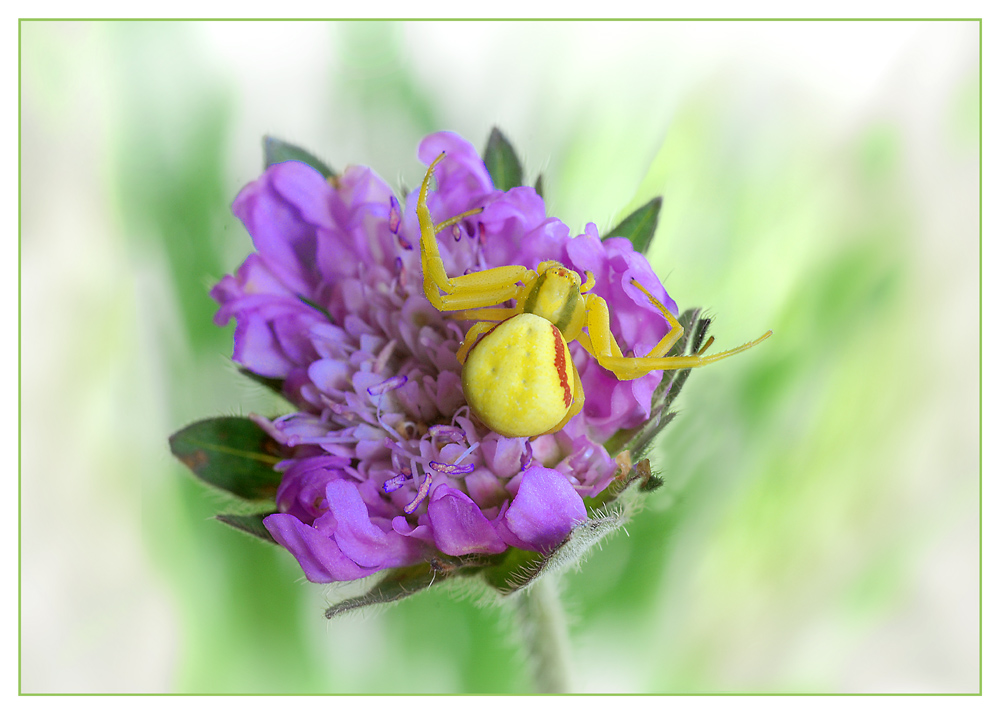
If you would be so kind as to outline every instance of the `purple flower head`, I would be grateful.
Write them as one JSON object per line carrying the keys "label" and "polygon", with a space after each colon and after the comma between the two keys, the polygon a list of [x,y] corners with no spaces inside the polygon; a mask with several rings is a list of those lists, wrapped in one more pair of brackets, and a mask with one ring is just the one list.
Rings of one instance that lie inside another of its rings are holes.
{"label": "purple flower head", "polygon": [[[277,512],[263,521],[270,534],[297,558],[309,581],[349,581],[389,568],[408,566],[443,556],[492,556],[514,548],[545,552],[557,547],[588,514],[583,500],[606,489],[618,466],[602,444],[619,430],[634,428],[648,418],[659,372],[622,383],[576,345],[571,350],[587,395],[584,408],[561,432],[531,439],[503,437],[481,425],[466,405],[456,353],[468,325],[437,311],[423,295],[415,191],[402,200],[368,168],[354,166],[330,180],[303,162],[275,163],[238,194],[232,208],[252,237],[255,250],[237,270],[213,287],[219,325],[236,318],[233,359],[252,373],[277,380],[297,411],[276,419],[257,421],[292,457],[278,464],[284,475],[276,496]],[[613,333],[622,348],[644,356],[668,330],[665,319],[630,281],[637,280],[674,313],[676,308],[643,256],[623,237],[601,241],[593,224],[575,238],[563,222],[546,216],[544,202],[531,187],[496,191],[479,153],[458,135],[442,132],[423,139],[417,154],[426,164],[445,151],[427,206],[437,221],[479,207],[485,208],[439,237],[442,259],[450,276],[513,263],[534,268],[542,260],[557,260],[582,275],[589,270],[597,280],[593,291],[608,302]]]}

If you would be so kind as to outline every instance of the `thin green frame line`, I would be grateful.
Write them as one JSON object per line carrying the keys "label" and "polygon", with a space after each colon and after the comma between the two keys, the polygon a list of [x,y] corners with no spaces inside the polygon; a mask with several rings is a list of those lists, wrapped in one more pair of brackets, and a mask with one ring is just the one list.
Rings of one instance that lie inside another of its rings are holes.
{"label": "thin green frame line", "polygon": [[45,17],[19,17],[19,22],[216,22],[365,22],[370,21],[393,22],[965,22],[974,21],[982,23],[983,18],[977,17],[706,17],[653,17],[603,18],[599,17],[575,18],[546,17],[542,18],[498,17],[459,17],[455,18],[435,17],[364,17],[360,18],[344,17],[260,18],[193,17],[189,18],[179,17],[100,17],[96,18],[76,17],[49,18]]}
{"label": "thin green frame line", "polygon": [[[21,172],[22,56],[21,24],[25,22],[347,22],[364,21],[407,22],[439,22],[443,21],[492,22],[534,21],[549,22],[979,22],[979,341],[979,462],[979,691],[954,693],[936,692],[891,693],[747,692],[674,692],[667,694],[634,693],[620,694],[572,694],[568,696],[879,696],[942,696],[955,697],[982,696],[983,670],[983,553],[982,530],[983,519],[982,458],[983,454],[982,335],[983,313],[982,220],[983,209],[982,166],[982,101],[983,91],[982,68],[982,17],[926,18],[589,18],[71,18],[18,18],[18,155],[19,197]],[[17,492],[18,536],[18,696],[318,696],[314,693],[277,694],[221,693],[196,694],[171,692],[153,693],[63,693],[22,692],[22,641],[21,544],[21,414],[22,408],[21,251],[22,221],[21,200],[17,209],[18,237],[17,297],[18,320],[17,334],[18,350],[18,444],[17,448],[18,478]],[[438,694],[336,694],[318,693],[327,696],[442,696]],[[444,696],[492,696],[488,694],[447,694]],[[503,696],[533,696],[516,694]]]}

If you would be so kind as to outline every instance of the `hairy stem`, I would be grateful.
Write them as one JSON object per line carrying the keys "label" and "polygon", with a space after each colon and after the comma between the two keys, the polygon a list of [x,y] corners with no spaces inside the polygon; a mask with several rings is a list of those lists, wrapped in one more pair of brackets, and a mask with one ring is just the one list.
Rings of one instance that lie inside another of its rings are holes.
{"label": "hairy stem", "polygon": [[523,641],[527,651],[529,668],[533,672],[536,693],[565,693],[569,691],[569,641],[566,619],[559,596],[557,576],[551,574],[540,578],[528,588],[514,596],[514,606]]}

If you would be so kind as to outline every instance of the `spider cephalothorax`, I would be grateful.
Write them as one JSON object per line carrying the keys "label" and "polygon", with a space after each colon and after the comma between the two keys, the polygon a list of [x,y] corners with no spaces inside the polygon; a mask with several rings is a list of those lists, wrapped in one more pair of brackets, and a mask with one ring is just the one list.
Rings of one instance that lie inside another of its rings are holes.
{"label": "spider cephalothorax", "polygon": [[[446,156],[443,152],[429,166],[419,192],[416,210],[421,232],[421,254],[425,295],[438,310],[450,312],[458,319],[475,320],[456,355],[463,366],[462,381],[467,401],[478,418],[491,429],[505,436],[535,436],[560,430],[584,405],[584,392],[567,344],[574,340],[620,380],[632,380],[655,370],[671,370],[703,366],[751,348],[771,335],[770,331],[752,342],[721,353],[703,355],[713,340],[709,338],[697,355],[665,357],[682,335],[684,330],[667,308],[637,281],[631,281],[664,316],[671,328],[645,357],[625,357],[611,331],[609,310],[605,300],[591,291],[596,281],[588,270],[584,282],[576,272],[555,261],[543,261],[535,270],[513,264],[449,278],[441,260],[436,233],[483,209],[476,208],[435,224],[426,203],[433,168]],[[513,299],[513,307],[502,306]]]}

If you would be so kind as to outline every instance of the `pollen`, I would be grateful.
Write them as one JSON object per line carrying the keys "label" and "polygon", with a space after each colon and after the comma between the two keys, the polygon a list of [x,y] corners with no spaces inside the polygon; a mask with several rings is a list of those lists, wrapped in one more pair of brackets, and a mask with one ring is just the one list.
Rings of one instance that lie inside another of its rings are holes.
{"label": "pollen", "polygon": [[425,499],[429,492],[432,484],[432,476],[428,473],[421,482],[413,499],[403,507],[403,511],[408,515],[412,515],[417,509],[422,501]]}

